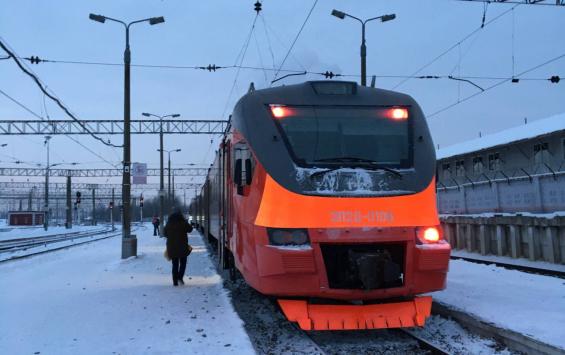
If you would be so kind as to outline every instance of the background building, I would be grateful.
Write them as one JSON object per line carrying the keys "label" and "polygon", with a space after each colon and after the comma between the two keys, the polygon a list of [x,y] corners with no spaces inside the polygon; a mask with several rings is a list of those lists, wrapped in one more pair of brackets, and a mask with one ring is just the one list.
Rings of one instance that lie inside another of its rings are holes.
{"label": "background building", "polygon": [[471,214],[489,212],[521,212],[546,213],[565,211],[565,113],[529,123],[520,126],[437,150],[437,171],[438,203],[440,214]]}

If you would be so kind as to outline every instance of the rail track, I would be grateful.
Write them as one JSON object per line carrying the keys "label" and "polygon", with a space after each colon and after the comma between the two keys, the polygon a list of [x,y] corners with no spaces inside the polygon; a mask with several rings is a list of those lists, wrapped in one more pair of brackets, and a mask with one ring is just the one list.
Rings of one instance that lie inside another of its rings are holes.
{"label": "rail track", "polygon": [[[85,244],[121,235],[120,231],[112,233],[111,228],[103,228],[95,230],[87,231],[82,231],[44,236],[14,239],[0,241],[0,262],[5,262],[15,260],[68,248],[74,246]],[[63,245],[57,246],[58,243],[66,243]],[[44,249],[38,250],[42,245]],[[91,238],[88,240],[83,240],[86,238]],[[74,242],[76,240],[81,240],[78,242]],[[73,242],[70,244],[64,242]]]}
{"label": "rail track", "polygon": [[474,258],[469,256],[460,256],[452,255],[451,258],[453,260],[462,260],[479,264],[494,265],[511,270],[515,270],[534,274],[554,277],[565,278],[565,271],[549,269],[533,266],[510,263],[494,260]]}

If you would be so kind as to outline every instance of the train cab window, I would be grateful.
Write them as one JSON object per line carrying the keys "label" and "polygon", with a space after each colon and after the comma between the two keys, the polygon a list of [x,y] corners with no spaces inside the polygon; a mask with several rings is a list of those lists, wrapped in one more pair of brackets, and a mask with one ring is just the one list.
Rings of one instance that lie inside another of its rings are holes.
{"label": "train cab window", "polygon": [[276,107],[272,106],[273,118],[277,124],[291,155],[298,165],[307,167],[337,165],[358,166],[369,163],[394,168],[409,168],[413,166],[410,124],[410,112],[408,107],[365,107],[353,106],[345,107],[323,106],[292,106]]}

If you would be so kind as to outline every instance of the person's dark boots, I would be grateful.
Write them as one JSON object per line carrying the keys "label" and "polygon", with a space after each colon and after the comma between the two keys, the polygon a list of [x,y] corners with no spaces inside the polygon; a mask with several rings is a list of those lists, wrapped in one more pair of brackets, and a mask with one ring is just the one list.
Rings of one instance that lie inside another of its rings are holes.
{"label": "person's dark boots", "polygon": [[179,279],[178,282],[179,283],[182,285],[185,285],[184,281],[182,280],[184,279]]}

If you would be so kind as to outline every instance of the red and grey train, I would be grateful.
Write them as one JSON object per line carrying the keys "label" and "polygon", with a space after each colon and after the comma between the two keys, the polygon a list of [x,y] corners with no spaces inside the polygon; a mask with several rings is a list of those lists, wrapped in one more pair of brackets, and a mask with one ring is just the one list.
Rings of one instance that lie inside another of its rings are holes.
{"label": "red and grey train", "polygon": [[435,179],[435,153],[432,139],[423,113],[416,101],[408,95],[342,81],[313,81],[300,84],[250,91],[238,102],[202,189],[192,205],[191,212],[204,235],[217,244],[221,264],[233,272],[237,269],[249,285],[263,294],[276,297],[286,317],[306,330],[387,328],[423,326],[431,308],[431,297],[418,295],[445,288],[451,246],[442,237],[436,206]]}

